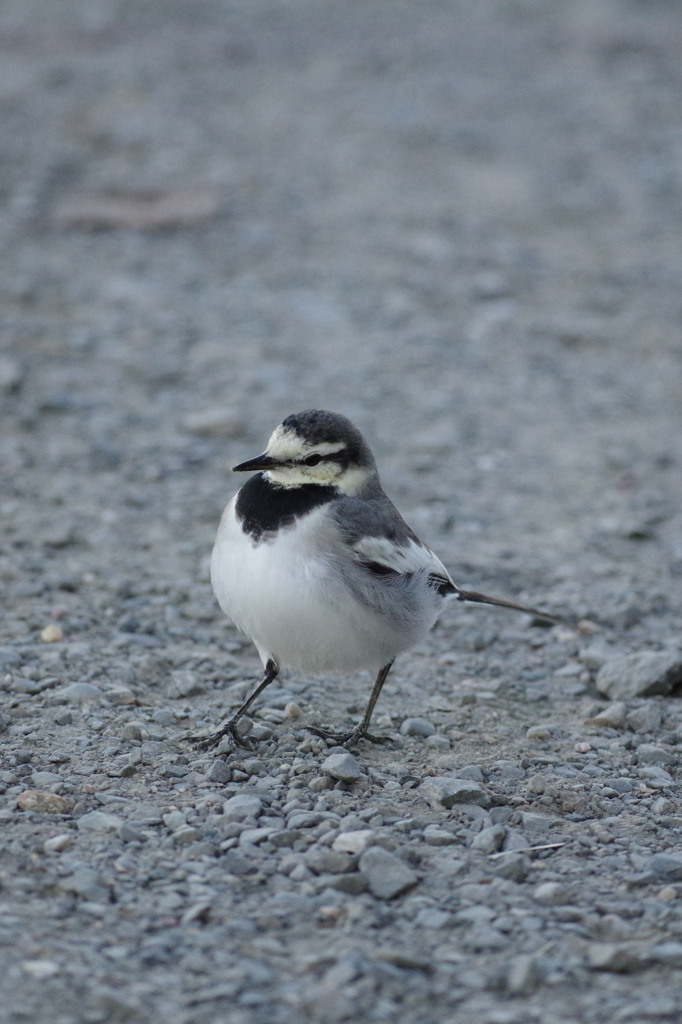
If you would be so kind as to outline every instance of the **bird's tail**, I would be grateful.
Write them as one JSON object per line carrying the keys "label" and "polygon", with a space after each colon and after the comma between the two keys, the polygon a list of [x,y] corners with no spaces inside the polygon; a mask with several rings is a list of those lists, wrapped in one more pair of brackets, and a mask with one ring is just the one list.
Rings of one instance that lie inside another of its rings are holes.
{"label": "bird's tail", "polygon": [[473,591],[463,590],[457,587],[456,592],[456,599],[464,602],[479,603],[508,608],[533,616],[552,623],[560,623],[564,621],[561,617],[555,616],[541,610],[505,599],[491,597],[481,593]]}

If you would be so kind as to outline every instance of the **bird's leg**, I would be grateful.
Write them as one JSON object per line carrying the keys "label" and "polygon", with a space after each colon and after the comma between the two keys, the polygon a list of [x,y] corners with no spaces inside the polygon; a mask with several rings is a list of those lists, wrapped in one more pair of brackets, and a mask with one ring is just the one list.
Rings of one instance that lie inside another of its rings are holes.
{"label": "bird's leg", "polygon": [[382,667],[378,674],[362,719],[354,729],[346,733],[338,733],[318,727],[309,727],[309,731],[325,739],[330,739],[342,744],[351,744],[356,741],[363,738],[375,743],[383,744],[392,742],[390,737],[375,736],[368,731],[373,711],[393,662]]}
{"label": "bird's leg", "polygon": [[201,749],[210,749],[216,746],[225,735],[231,735],[235,744],[249,749],[253,746],[252,742],[239,735],[236,728],[238,721],[249,708],[262,691],[276,678],[279,672],[279,666],[273,659],[269,659],[266,664],[263,679],[256,688],[237,710],[233,716],[215,733],[206,738],[196,737],[195,741]]}

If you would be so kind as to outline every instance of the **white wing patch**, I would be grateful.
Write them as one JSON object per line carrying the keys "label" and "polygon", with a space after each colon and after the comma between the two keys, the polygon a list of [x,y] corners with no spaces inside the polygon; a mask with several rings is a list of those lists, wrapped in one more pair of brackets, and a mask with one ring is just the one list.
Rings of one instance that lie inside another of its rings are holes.
{"label": "white wing patch", "polygon": [[449,574],[441,561],[429,547],[410,538],[405,545],[398,545],[387,537],[367,536],[357,541],[353,546],[359,561],[370,563],[386,570],[404,574],[416,573],[420,570],[452,582]]}

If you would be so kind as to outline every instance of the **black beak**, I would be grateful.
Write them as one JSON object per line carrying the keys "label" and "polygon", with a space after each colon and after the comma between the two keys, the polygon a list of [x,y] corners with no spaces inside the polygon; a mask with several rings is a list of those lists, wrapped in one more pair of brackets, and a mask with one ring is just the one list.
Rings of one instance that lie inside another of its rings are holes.
{"label": "black beak", "polygon": [[232,468],[234,472],[251,472],[269,469],[281,464],[276,460],[264,453],[252,459],[246,461]]}

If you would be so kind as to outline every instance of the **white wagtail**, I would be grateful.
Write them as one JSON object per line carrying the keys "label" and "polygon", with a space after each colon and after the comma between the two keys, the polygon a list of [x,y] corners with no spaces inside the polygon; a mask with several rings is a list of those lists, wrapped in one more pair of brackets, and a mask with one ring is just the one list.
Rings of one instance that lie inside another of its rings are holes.
{"label": "white wagtail", "polygon": [[264,678],[229,720],[201,745],[211,748],[229,733],[237,744],[246,745],[236,729],[238,721],[283,667],[307,673],[348,672],[369,668],[377,675],[364,715],[352,732],[338,734],[315,728],[316,733],[344,744],[365,737],[377,741],[368,731],[372,713],[394,659],[427,636],[447,599],[503,606],[554,621],[554,617],[533,608],[459,588],[435,553],[417,538],[382,489],[373,454],[359,430],[345,416],[328,411],[308,410],[288,416],[274,431],[263,454],[234,467],[234,472],[256,472],[225,507],[211,559],[211,580],[219,605],[236,626],[253,640],[264,665]]}

